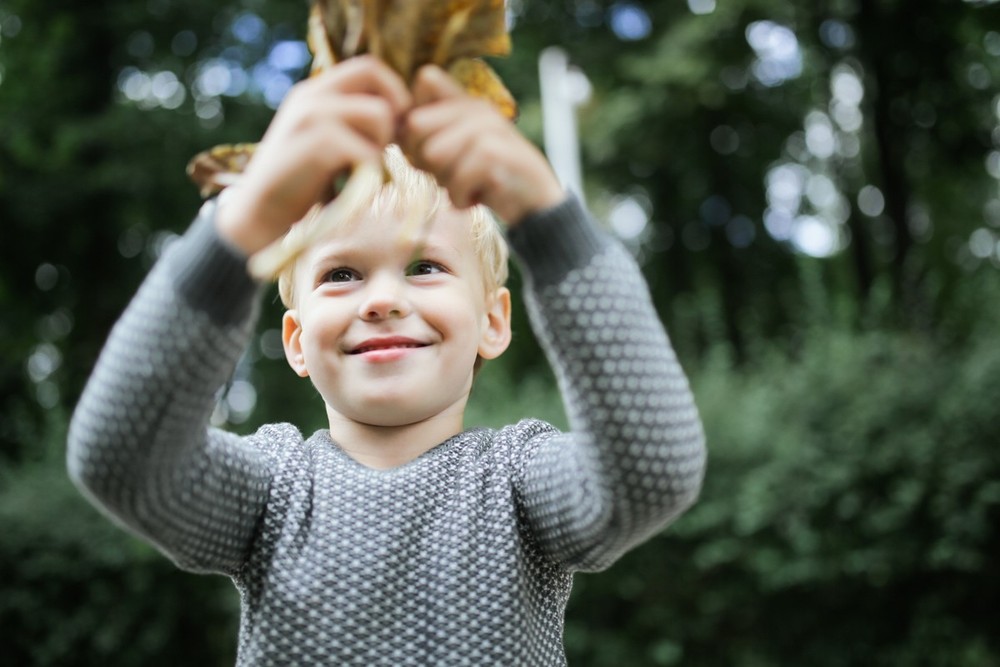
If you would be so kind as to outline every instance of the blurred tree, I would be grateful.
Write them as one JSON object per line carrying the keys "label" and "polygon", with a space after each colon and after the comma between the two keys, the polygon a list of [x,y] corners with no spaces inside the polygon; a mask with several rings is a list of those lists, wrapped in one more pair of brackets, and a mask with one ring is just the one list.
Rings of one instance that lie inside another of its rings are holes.
{"label": "blurred tree", "polygon": [[[660,2],[633,0],[509,0],[515,53],[495,65],[522,104],[521,129],[541,142],[536,58],[543,47],[560,44],[594,87],[580,120],[588,201],[637,254],[704,408],[714,456],[705,497],[692,516],[606,574],[580,579],[567,636],[574,664],[844,664],[868,655],[872,664],[995,665],[998,648],[977,619],[997,583],[982,559],[996,547],[995,360],[984,325],[1000,260],[1000,3],[989,0],[825,0],[819,3],[755,0]],[[108,664],[116,643],[139,632],[130,619],[142,616],[151,628],[113,663],[179,664],[230,660],[232,643],[171,645],[192,611],[183,602],[203,594],[212,632],[230,632],[233,596],[223,581],[190,583],[157,556],[104,524],[69,487],[60,466],[64,424],[110,327],[165,243],[185,228],[200,203],[183,170],[190,156],[215,143],[257,140],[284,92],[305,71],[305,0],[39,2],[0,0],[0,356],[0,581],[0,634],[23,637],[16,658],[43,664]],[[312,388],[286,369],[277,335],[279,305],[268,298],[260,330],[217,414],[218,423],[245,431],[264,421],[287,420],[311,431],[324,415]],[[528,411],[559,422],[562,418],[547,369],[518,306],[513,349],[483,372],[470,413],[473,422],[496,424]],[[80,610],[107,608],[110,597],[126,611],[107,622]],[[898,599],[910,605],[890,620]],[[775,623],[788,632],[760,632]]]}
{"label": "blurred tree", "polygon": [[[595,95],[582,120],[586,165],[593,181],[592,199],[636,193],[648,204],[653,224],[640,239],[655,292],[682,343],[704,349],[706,341],[725,340],[742,355],[746,339],[783,333],[821,298],[834,306],[833,315],[855,325],[892,324],[928,326],[940,319],[958,282],[981,263],[997,265],[997,253],[984,248],[1000,226],[995,145],[1000,11],[995,3],[923,1],[919,3],[830,2],[818,4],[765,2],[607,3],[566,2],[566,15],[546,35],[565,46],[595,84]],[[551,3],[525,3],[523,29],[534,21],[550,26]],[[820,263],[795,258],[827,258]]]}

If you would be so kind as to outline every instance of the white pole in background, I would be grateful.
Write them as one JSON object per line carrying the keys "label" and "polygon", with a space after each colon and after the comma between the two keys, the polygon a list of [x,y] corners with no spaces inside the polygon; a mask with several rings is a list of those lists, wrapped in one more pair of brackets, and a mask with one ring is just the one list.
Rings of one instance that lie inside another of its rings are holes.
{"label": "white pole in background", "polygon": [[582,71],[569,65],[568,55],[559,47],[549,47],[542,51],[539,57],[540,88],[543,119],[544,146],[545,152],[557,176],[565,187],[583,199],[583,191],[578,133],[576,119],[576,108],[589,100],[591,92],[590,82]]}

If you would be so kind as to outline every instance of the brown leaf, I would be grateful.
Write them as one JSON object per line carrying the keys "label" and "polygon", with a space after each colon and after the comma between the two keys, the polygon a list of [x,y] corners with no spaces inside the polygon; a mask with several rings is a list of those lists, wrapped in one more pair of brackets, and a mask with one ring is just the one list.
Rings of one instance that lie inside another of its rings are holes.
{"label": "brown leaf", "polygon": [[220,145],[200,153],[190,160],[186,170],[188,175],[195,183],[199,187],[200,195],[205,198],[212,196],[233,184],[246,167],[252,157],[257,145],[250,143]]}
{"label": "brown leaf", "polygon": [[[458,58],[507,55],[510,51],[510,40],[507,32],[504,0],[338,0],[315,0],[313,14],[322,20],[335,61],[365,52],[383,59],[408,81],[420,66],[431,63],[446,67]],[[316,43],[314,54],[322,50],[321,39],[311,39],[310,44]]]}
{"label": "brown leaf", "polygon": [[[517,114],[516,102],[495,72],[479,57],[507,55],[512,47],[506,27],[505,0],[312,0],[306,38],[314,57],[311,72],[315,74],[331,67],[336,63],[363,53],[369,53],[384,60],[408,82],[419,68],[427,63],[444,67],[470,94],[492,101],[507,118],[514,119]],[[233,182],[243,170],[252,155],[255,143],[219,146],[199,154],[189,162],[187,172],[205,197],[216,194]]]}
{"label": "brown leaf", "polygon": [[385,13],[386,19],[382,25],[381,32],[385,46],[381,57],[407,81],[411,80],[415,67],[414,55],[419,35],[414,26],[422,25],[424,9],[423,3],[410,0],[390,0]]}
{"label": "brown leaf", "polygon": [[415,58],[420,64],[431,63],[446,67],[456,59],[465,57],[502,56],[509,54],[511,47],[506,25],[506,16],[503,0],[453,0],[434,2],[428,1],[429,17],[420,31],[421,41]]}

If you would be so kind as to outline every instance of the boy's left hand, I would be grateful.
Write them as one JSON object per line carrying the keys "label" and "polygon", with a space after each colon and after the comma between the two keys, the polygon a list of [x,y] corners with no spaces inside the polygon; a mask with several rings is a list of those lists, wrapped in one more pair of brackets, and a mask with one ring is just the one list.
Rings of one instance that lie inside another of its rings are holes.
{"label": "boy's left hand", "polygon": [[566,193],[543,154],[487,101],[470,96],[440,67],[426,66],[419,70],[413,84],[414,108],[403,118],[399,141],[406,155],[415,166],[433,174],[445,189],[456,207],[463,208],[481,203],[489,207],[509,226],[516,226],[526,215],[557,205],[565,199]]}

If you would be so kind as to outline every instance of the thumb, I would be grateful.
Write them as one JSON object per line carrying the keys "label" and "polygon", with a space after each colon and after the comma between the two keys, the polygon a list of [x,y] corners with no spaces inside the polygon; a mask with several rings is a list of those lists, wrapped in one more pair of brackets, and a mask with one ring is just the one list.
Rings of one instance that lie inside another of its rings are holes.
{"label": "thumb", "polygon": [[413,92],[415,106],[431,103],[442,100],[457,97],[465,94],[464,89],[443,69],[435,65],[425,65],[419,69],[414,81]]}

